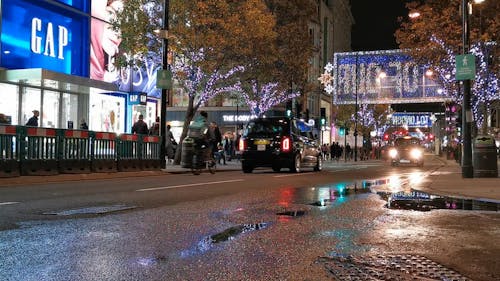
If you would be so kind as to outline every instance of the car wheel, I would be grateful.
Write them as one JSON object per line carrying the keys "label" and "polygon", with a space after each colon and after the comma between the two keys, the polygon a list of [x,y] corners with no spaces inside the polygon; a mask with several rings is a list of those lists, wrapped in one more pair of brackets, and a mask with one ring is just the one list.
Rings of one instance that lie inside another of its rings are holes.
{"label": "car wheel", "polygon": [[246,163],[242,163],[242,171],[245,173],[252,173],[253,169],[254,169],[252,165]]}
{"label": "car wheel", "polygon": [[279,165],[273,165],[272,168],[273,171],[276,172],[280,172],[281,168]]}
{"label": "car wheel", "polygon": [[317,163],[315,167],[314,166],[314,171],[321,171],[322,169],[323,161],[321,157],[321,156],[320,154],[317,158]]}
{"label": "car wheel", "polygon": [[293,164],[292,168],[291,166],[291,171],[296,173],[300,173],[301,171],[301,161],[300,156],[298,153],[295,157]]}

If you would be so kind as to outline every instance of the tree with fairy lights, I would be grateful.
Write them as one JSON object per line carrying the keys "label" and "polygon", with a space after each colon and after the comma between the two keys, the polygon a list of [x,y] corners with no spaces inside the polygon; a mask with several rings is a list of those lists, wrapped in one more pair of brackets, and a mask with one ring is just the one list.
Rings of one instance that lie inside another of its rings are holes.
{"label": "tree with fairy lights", "polygon": [[251,81],[251,87],[245,91],[242,91],[242,95],[248,106],[251,112],[251,114],[259,117],[263,115],[271,108],[288,100],[296,97],[300,95],[299,92],[291,92],[287,90],[281,89],[280,90],[279,83],[275,82],[271,82],[265,83],[261,85],[255,80]]}
{"label": "tree with fairy lights", "polygon": [[[204,52],[201,50],[195,53],[185,53],[182,57],[178,56],[174,61],[173,67],[173,77],[186,92],[188,96],[188,105],[184,122],[183,130],[180,138],[182,142],[187,135],[189,125],[199,108],[218,95],[221,94],[241,91],[240,83],[236,74],[245,70],[243,66],[236,66],[229,69],[223,67],[212,69],[212,72],[207,72],[198,64],[205,60]],[[180,160],[181,151],[176,152],[176,160]]]}
{"label": "tree with fairy lights", "polygon": [[[397,41],[402,49],[407,49],[410,54],[418,63],[430,66],[437,72],[450,97],[458,103],[463,100],[455,79],[455,55],[461,54],[462,38],[462,19],[457,10],[461,5],[461,0],[440,1],[408,2],[407,7],[412,14],[420,16],[400,20],[401,26],[395,33]],[[499,66],[495,59],[498,53],[498,30],[500,22],[498,20],[499,1],[487,0],[480,4],[474,5],[470,17],[470,38],[471,44],[470,53],[476,56],[476,76],[472,86],[472,98],[471,103],[476,126],[482,128],[483,133],[487,132],[485,119],[489,113],[492,102],[500,100],[498,81]]]}

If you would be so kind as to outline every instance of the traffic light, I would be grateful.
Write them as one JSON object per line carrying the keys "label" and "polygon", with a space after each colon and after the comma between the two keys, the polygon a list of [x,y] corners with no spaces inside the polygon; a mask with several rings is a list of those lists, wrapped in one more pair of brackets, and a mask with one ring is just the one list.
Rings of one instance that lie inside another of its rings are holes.
{"label": "traffic light", "polygon": [[344,127],[340,127],[339,130],[339,136],[344,136],[345,134],[345,128]]}
{"label": "traffic light", "polygon": [[383,140],[386,141],[390,140],[389,139],[389,134],[384,134],[383,136]]}
{"label": "traffic light", "polygon": [[349,127],[345,127],[345,134],[346,136],[349,135]]}
{"label": "traffic light", "polygon": [[326,122],[326,120],[323,116],[320,120],[320,122],[321,126],[325,126]]}
{"label": "traffic light", "polygon": [[291,117],[292,113],[292,110],[291,109],[287,109],[286,111],[286,115],[287,117]]}

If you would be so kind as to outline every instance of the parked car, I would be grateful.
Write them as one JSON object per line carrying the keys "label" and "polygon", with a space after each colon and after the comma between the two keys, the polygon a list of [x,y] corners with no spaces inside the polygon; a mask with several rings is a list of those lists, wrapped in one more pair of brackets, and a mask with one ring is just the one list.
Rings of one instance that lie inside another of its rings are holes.
{"label": "parked car", "polygon": [[241,153],[242,171],[246,173],[250,173],[257,167],[271,167],[275,172],[279,172],[283,168],[287,168],[294,172],[301,172],[302,168],[309,167],[316,171],[322,170],[322,161],[320,143],[312,136],[312,128],[302,121],[294,118],[284,117],[267,117],[252,120],[247,124],[239,141],[238,149]]}
{"label": "parked car", "polygon": [[414,137],[406,136],[395,139],[393,147],[389,149],[388,153],[393,166],[400,164],[415,164],[422,167],[424,163],[424,149],[421,144],[420,139]]}

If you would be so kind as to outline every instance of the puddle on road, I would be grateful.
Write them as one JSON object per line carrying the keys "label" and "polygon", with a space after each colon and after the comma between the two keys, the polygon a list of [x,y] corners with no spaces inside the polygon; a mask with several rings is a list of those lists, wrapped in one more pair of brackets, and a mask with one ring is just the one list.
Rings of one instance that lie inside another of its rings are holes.
{"label": "puddle on road", "polygon": [[205,237],[197,243],[197,245],[192,249],[185,250],[180,253],[181,257],[185,258],[196,254],[203,253],[211,249],[215,244],[235,239],[239,235],[247,233],[264,229],[268,227],[269,223],[263,222],[262,223],[248,224],[243,224],[234,226],[227,229],[221,232]]}
{"label": "puddle on road", "polygon": [[97,206],[82,208],[66,210],[61,211],[47,212],[42,213],[42,214],[47,215],[68,216],[75,215],[95,215],[121,211],[134,209],[138,207],[136,206],[118,205],[111,205],[109,206]]}
{"label": "puddle on road", "polygon": [[430,211],[436,209],[461,210],[490,211],[500,211],[500,202],[492,202],[484,200],[440,196],[418,191],[406,192],[402,191],[393,193],[387,192],[379,192],[380,197],[388,202],[387,203],[386,207],[390,209],[410,210],[421,211]]}

